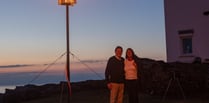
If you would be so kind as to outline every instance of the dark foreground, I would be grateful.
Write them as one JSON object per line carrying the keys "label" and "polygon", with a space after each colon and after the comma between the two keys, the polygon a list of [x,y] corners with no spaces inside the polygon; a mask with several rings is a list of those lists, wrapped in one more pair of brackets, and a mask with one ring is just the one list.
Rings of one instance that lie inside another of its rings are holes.
{"label": "dark foreground", "polygon": [[[70,99],[70,103],[109,103],[108,90],[94,90],[90,91],[81,91],[73,94],[71,98]],[[184,99],[167,99],[163,101],[162,102],[162,97],[156,96],[152,96],[139,93],[140,103],[209,103],[209,99],[195,98],[183,100]],[[60,95],[56,95],[46,98],[39,99],[26,102],[22,102],[25,103],[67,103],[67,94],[66,96],[65,94],[63,99],[60,98]],[[128,98],[126,94],[124,98],[124,103],[128,103]]]}
{"label": "dark foreground", "polygon": [[[68,95],[67,94],[67,84],[63,82],[64,83],[56,84],[48,84],[41,86],[29,85],[22,87],[18,87],[14,90],[8,90],[5,92],[7,93],[2,96],[4,100],[0,103],[68,103],[67,100]],[[70,103],[109,103],[109,91],[106,87],[106,84],[104,80],[94,80],[90,81],[86,81],[77,83],[72,83],[72,94],[70,97]],[[139,99],[140,103],[209,103],[209,97],[208,92],[204,91],[200,92],[193,92],[193,94],[189,94],[185,93],[185,100],[184,98],[181,92],[182,91],[170,92],[168,91],[168,93],[163,101],[163,94],[165,93],[159,94],[155,94],[151,91],[152,92],[146,91],[139,91]],[[126,92],[125,91],[124,99],[124,103],[128,103],[128,97]],[[175,89],[175,87],[171,87],[169,90],[171,91],[171,90]]]}
{"label": "dark foreground", "polygon": [[[184,63],[166,63],[162,61],[158,61],[147,59],[142,59],[141,62],[143,68],[140,70],[139,87],[139,93],[140,103],[209,103],[209,64],[204,64],[198,63],[199,64]],[[0,103],[67,103],[67,83],[62,81],[60,84],[47,84],[42,86],[28,85],[22,87],[18,87],[14,90],[6,90],[5,94],[0,95]],[[106,86],[106,82],[103,80],[87,80],[89,81],[84,81],[71,84],[72,90],[72,96],[70,96],[70,103],[109,103],[109,92]],[[124,103],[128,103],[127,93],[125,93]],[[167,94],[165,99],[163,101],[163,96],[168,87],[169,87]]]}

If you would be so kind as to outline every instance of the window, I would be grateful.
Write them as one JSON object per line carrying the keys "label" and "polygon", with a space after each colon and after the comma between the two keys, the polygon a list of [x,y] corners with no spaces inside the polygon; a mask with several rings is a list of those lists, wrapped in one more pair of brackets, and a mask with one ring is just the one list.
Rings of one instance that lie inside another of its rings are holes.
{"label": "window", "polygon": [[182,40],[182,49],[183,51],[182,50],[183,54],[192,54],[193,50],[192,52],[192,38],[191,37],[188,37],[180,39]]}
{"label": "window", "polygon": [[194,29],[187,29],[185,30],[179,30],[178,33],[180,38],[180,42],[181,46],[180,44],[182,56],[191,56],[193,52],[193,48],[192,39],[194,33]]}

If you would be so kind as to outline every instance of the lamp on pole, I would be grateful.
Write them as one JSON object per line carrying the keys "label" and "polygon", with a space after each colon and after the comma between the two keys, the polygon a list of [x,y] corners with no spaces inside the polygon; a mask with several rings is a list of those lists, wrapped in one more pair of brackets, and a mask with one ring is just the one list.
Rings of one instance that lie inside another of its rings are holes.
{"label": "lamp on pole", "polygon": [[[69,36],[69,6],[74,6],[72,5],[76,4],[76,0],[58,0],[58,4],[61,5],[67,6],[66,7],[66,47],[67,45],[66,50],[66,55],[67,53],[66,58],[66,78],[68,83],[68,87],[69,93],[68,93],[70,97],[71,92],[70,83],[70,51]],[[68,103],[70,102],[68,98]]]}

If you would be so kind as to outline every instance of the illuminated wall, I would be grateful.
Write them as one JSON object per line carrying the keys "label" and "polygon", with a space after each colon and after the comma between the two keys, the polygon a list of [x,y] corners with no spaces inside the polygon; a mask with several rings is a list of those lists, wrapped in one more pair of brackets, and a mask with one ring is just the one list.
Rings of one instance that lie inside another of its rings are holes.
{"label": "illuminated wall", "polygon": [[167,61],[170,62],[180,61],[183,62],[193,62],[194,58],[199,57],[204,61],[209,58],[209,50],[208,46],[209,42],[209,5],[208,7],[209,1],[207,0],[164,0],[165,16],[166,37],[167,57]]}

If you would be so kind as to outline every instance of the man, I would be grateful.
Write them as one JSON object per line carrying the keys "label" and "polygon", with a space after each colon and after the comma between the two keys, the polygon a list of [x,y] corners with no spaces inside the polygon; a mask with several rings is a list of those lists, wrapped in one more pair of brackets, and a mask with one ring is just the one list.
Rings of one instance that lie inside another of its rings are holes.
{"label": "man", "polygon": [[120,46],[117,46],[115,49],[115,56],[110,57],[107,63],[106,69],[105,72],[105,79],[106,79],[108,83],[107,85],[110,90],[110,103],[123,103],[124,87],[125,76],[123,75],[125,74],[124,71],[124,58],[121,57],[123,50],[124,49]]}

